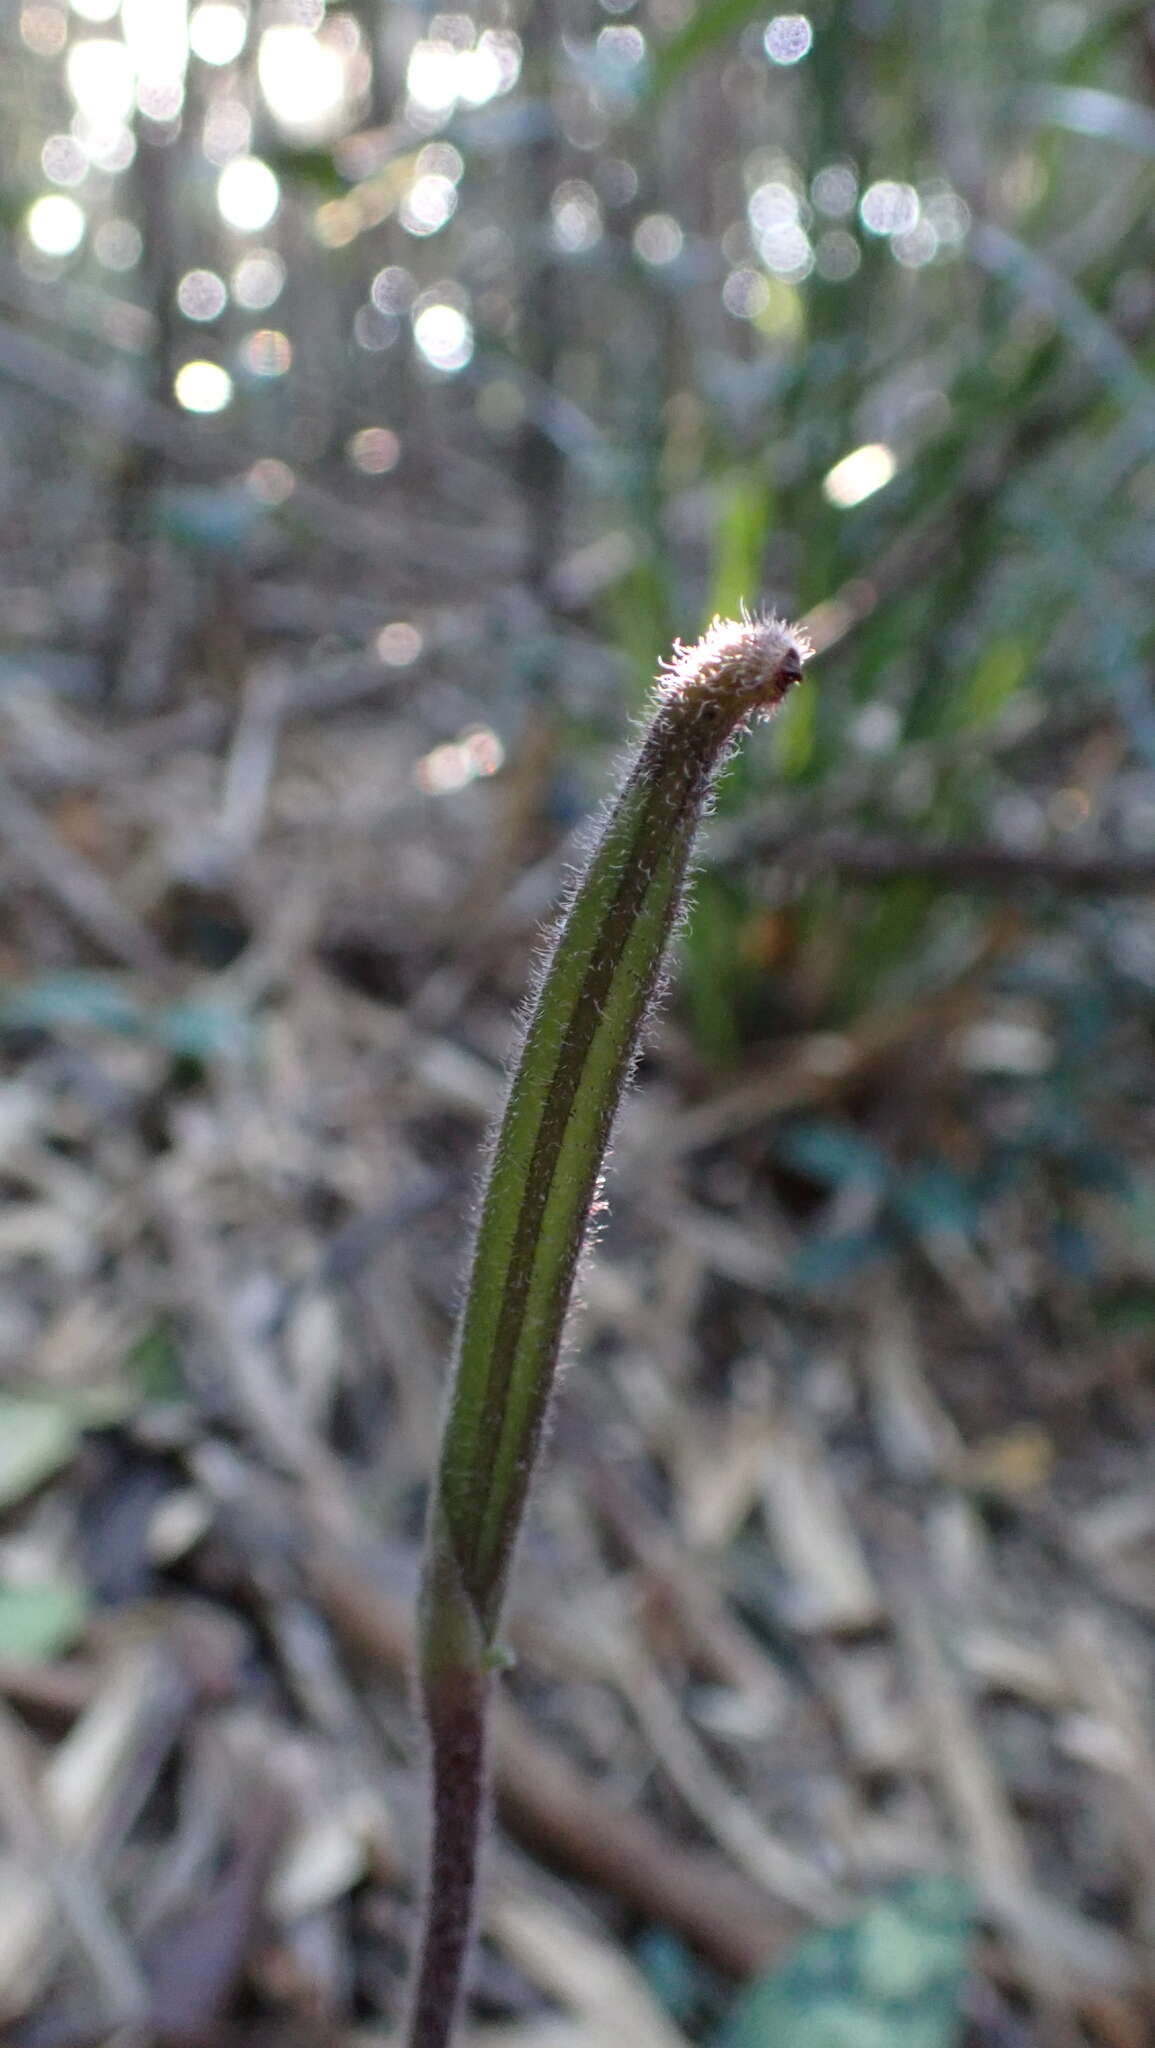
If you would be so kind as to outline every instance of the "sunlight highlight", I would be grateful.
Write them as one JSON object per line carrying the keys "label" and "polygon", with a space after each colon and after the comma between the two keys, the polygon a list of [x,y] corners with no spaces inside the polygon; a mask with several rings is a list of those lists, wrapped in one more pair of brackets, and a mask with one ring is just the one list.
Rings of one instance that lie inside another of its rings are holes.
{"label": "sunlight highlight", "polygon": [[401,202],[398,216],[402,227],[409,233],[419,238],[428,237],[440,231],[452,218],[458,203],[456,186],[452,180],[439,172],[432,172],[417,178]]}
{"label": "sunlight highlight", "polygon": [[182,409],[196,414],[209,415],[219,413],[227,407],[233,397],[233,382],[227,371],[216,363],[206,360],[193,360],[183,365],[174,378],[173,389],[175,399]]}
{"label": "sunlight highlight", "polygon": [[415,314],[413,325],[414,338],[419,351],[431,367],[445,374],[454,374],[466,366],[474,353],[474,341],[472,325],[465,313],[457,306],[435,298],[422,306]]}
{"label": "sunlight highlight", "polygon": [[418,762],[413,772],[413,778],[417,786],[428,794],[439,795],[454,793],[476,779],[493,775],[504,763],[504,750],[496,734],[486,727],[474,727],[461,734],[456,741],[435,747]]}
{"label": "sunlight highlight", "polygon": [[767,56],[777,65],[786,67],[796,65],[809,53],[813,43],[813,28],[808,18],[800,13],[775,16],[765,29],[763,41]]}
{"label": "sunlight highlight", "polygon": [[187,0],[121,0],[121,24],[124,41],[136,75],[136,102],[142,114],[158,122],[168,122],[178,117],[184,101],[184,82],[189,54]]}
{"label": "sunlight highlight", "polygon": [[25,217],[25,232],[35,248],[45,255],[56,257],[66,256],[74,252],[83,240],[87,223],[85,212],[76,200],[62,193],[45,194],[33,203]]}
{"label": "sunlight highlight", "polygon": [[861,503],[888,484],[897,472],[897,460],[892,450],[883,443],[864,444],[833,465],[823,480],[823,493],[830,503],[841,509],[848,509]]}
{"label": "sunlight highlight", "polygon": [[300,137],[316,141],[334,135],[343,126],[346,112],[348,78],[343,53],[334,42],[295,24],[268,27],[261,37],[258,61],[258,76],[265,101],[279,127]]}
{"label": "sunlight highlight", "polygon": [[82,38],[73,43],[66,59],[65,74],[68,90],[78,113],[95,127],[105,131],[122,126],[131,116],[135,103],[135,73],[131,54],[123,42],[109,38]]}
{"label": "sunlight highlight", "polygon": [[914,228],[919,219],[920,205],[917,192],[909,184],[888,180],[882,180],[871,184],[863,194],[859,210],[863,225],[870,233],[884,237],[907,233]]}
{"label": "sunlight highlight", "polygon": [[475,40],[475,25],[467,15],[435,16],[430,36],[418,39],[411,50],[406,76],[410,115],[426,121],[447,118],[459,103],[476,107],[512,89],[521,71],[522,49],[519,37],[510,30],[486,30]]}
{"label": "sunlight highlight", "polygon": [[260,158],[249,156],[232,159],[222,170],[217,187],[217,202],[220,213],[228,224],[241,232],[255,232],[267,226],[277,212],[280,200],[280,184],[273,170]]}
{"label": "sunlight highlight", "polygon": [[194,9],[189,22],[189,41],[192,52],[204,63],[217,67],[229,66],[243,51],[248,31],[248,19],[244,10],[226,0],[203,0]]}

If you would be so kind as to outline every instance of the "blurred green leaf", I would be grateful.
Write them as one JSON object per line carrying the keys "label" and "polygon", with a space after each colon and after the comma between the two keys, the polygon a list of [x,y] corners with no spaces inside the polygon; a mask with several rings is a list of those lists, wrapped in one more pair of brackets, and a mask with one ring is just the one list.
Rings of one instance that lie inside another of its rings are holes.
{"label": "blurred green leaf", "polygon": [[26,1496],[70,1461],[79,1443],[81,1423],[76,1404],[72,1400],[13,1396],[0,1394],[0,1510],[8,1507]]}
{"label": "blurred green leaf", "polygon": [[1143,1335],[1155,1328],[1155,1287],[1138,1282],[1118,1286],[1092,1304],[1094,1319],[1098,1327],[1109,1334],[1122,1336]]}
{"label": "blurred green leaf", "polygon": [[74,1579],[59,1577],[27,1585],[0,1585],[0,1657],[23,1662],[44,1662],[62,1654],[74,1645],[88,1618],[88,1600],[83,1588]]}
{"label": "blurred green leaf", "polygon": [[807,1936],[786,1960],[741,1996],[715,2043],[715,2048],[957,2048],[964,2026],[961,2005],[973,1928],[973,1902],[968,1888],[949,1876],[928,1876],[909,1880],[868,1905],[850,1923]]}
{"label": "blurred green leaf", "polygon": [[703,1057],[719,1067],[733,1064],[741,1050],[739,968],[740,933],[746,916],[744,892],[726,877],[710,874],[700,877],[682,944],[681,978],[689,1006],[696,1044]]}
{"label": "blurred green leaf", "polygon": [[711,585],[707,610],[710,616],[735,617],[743,606],[756,603],[762,580],[762,566],[772,509],[772,491],[767,479],[752,467],[739,468],[720,481],[720,510],[715,530]]}
{"label": "blurred green leaf", "polygon": [[715,0],[713,5],[695,7],[686,24],[655,54],[647,98],[650,105],[656,105],[684,73],[721,42],[735,35],[751,20],[764,18],[770,10],[752,0]]}
{"label": "blurred green leaf", "polygon": [[772,729],[772,744],[777,766],[782,776],[788,780],[801,779],[811,766],[816,746],[818,708],[816,692],[811,688],[802,687],[792,692],[775,717]]}
{"label": "blurred green leaf", "polygon": [[960,728],[982,728],[993,723],[1025,680],[1030,660],[1030,649],[1021,639],[998,636],[985,649],[957,698],[957,723]]}
{"label": "blurred green leaf", "polygon": [[143,1332],[125,1355],[124,1370],[135,1390],[146,1399],[161,1401],[178,1398],[185,1390],[180,1365],[179,1349],[171,1325],[161,1321]]}
{"label": "blurred green leaf", "polygon": [[295,147],[279,142],[264,147],[263,157],[282,179],[310,188],[313,195],[328,198],[342,197],[349,189],[349,182],[338,170],[331,152],[323,147]]}

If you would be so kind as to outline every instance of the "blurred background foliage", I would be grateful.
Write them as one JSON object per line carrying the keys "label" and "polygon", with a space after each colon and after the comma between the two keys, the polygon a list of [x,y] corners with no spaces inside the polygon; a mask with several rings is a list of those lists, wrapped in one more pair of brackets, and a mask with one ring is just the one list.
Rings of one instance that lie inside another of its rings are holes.
{"label": "blurred background foliage", "polygon": [[[727,0],[482,0],[470,11],[361,0],[16,0],[1,10],[0,581],[0,1197],[0,1512],[0,1673],[80,1644],[92,1609],[194,1596],[257,1615],[240,1692],[260,1669],[269,1727],[310,1721],[349,1758],[284,1591],[283,1562],[336,1471],[405,1573],[419,1532],[475,1161],[538,931],[663,653],[746,601],[801,618],[818,653],[786,713],[744,746],[720,793],[666,1005],[620,1134],[614,1217],[586,1292],[587,1373],[571,1375],[521,1577],[564,1643],[510,1682],[591,1766],[575,1803],[599,1838],[620,1806],[664,1810],[616,1693],[648,1631],[632,1604],[603,1657],[609,1547],[651,1567],[650,1510],[696,1555],[794,1704],[731,1728],[706,1703],[690,1814],[750,1870],[726,1787],[858,1887],[859,1918],[818,1931],[731,2006],[620,1856],[621,1930],[665,2009],[701,2039],[951,2047],[973,1914],[1011,1925],[1014,1994],[1046,2005],[1073,1975],[1122,1997],[1116,1927],[1136,1935],[1135,2016],[1077,2039],[1147,2039],[1154,1873],[1146,1737],[1061,1743],[1112,1661],[1071,1615],[1094,1579],[1151,1625],[1150,1530],[1150,1339],[1155,1320],[1155,703],[1155,11],[1146,0],[816,0],[801,13]],[[1076,1638],[1079,1687],[1023,1658],[971,1660],[984,1734],[1026,1845],[1009,1863],[1084,1919],[1007,1920],[1004,1869],[951,1773],[974,1761],[947,1715],[941,1830],[924,1796],[927,1750],[904,1736],[887,1626],[933,1708],[946,1682],[896,1589],[888,1541],[956,1648],[1013,1583],[1026,1648]],[[383,1882],[381,1918],[360,1931],[360,2010],[396,2010],[406,1937]],[[229,1517],[291,1476],[274,1562]],[[385,1747],[395,1760],[407,1647],[377,1621],[366,1661],[394,1673]],[[875,1791],[894,1777],[921,1801],[907,1837],[873,1832]],[[655,1656],[697,1714],[700,1645],[673,1656],[660,1600]],[[968,2042],[1026,2038],[989,1986]],[[966,1560],[988,1534],[999,1551],[980,1600]],[[722,1941],[727,1981],[772,1951]],[[613,1709],[586,1715],[585,1653]],[[943,1879],[958,1841],[975,1899]],[[482,1980],[489,2010],[506,2011],[509,1973]],[[159,1499],[185,1517],[153,1542]]]}
{"label": "blurred background foliage", "polygon": [[821,654],[809,686],[728,781],[683,951],[682,1010],[702,1074],[716,1079],[783,1038],[820,1031],[852,1066],[865,1021],[943,1001],[934,1114],[916,1089],[789,1125],[780,1150],[825,1218],[804,1271],[825,1278],[912,1234],[967,1247],[1008,1201],[1035,1205],[1030,1244],[1081,1284],[1104,1263],[1084,1198],[1123,1191],[1149,1104],[1149,1008],[1155,983],[1155,726],[1150,687],[1154,396],[1155,27],[1146,5],[820,0],[804,15],[728,0],[496,0],[472,14],[366,0],[31,0],[4,13],[7,251],[0,274],[0,501],[9,559],[3,669],[113,720],[170,710],[203,675],[226,697],[270,644],[315,661],[359,652],[425,688],[434,616],[465,619],[450,658],[432,658],[459,715],[418,772],[444,798],[502,762],[545,761],[546,808],[564,828],[604,786],[605,752],[671,639],[748,600],[804,616]]}

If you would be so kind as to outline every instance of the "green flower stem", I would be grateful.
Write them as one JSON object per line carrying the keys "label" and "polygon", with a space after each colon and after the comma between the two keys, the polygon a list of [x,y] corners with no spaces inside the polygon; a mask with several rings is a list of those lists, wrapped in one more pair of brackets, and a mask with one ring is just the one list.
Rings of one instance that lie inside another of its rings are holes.
{"label": "green flower stem", "polygon": [[431,1748],[434,1819],[426,1920],[410,2027],[410,2048],[444,2048],[452,2033],[468,1946],[484,1803],[485,1710],[507,1580],[554,1381],[563,1325],[610,1135],[682,902],[692,845],[719,767],[753,714],[771,712],[800,675],[806,648],[780,620],[716,622],[700,644],[679,650],[661,679],[651,721],[560,921],[532,1009],[492,1159],[459,1333],[452,1388],[430,1514],[419,1632],[422,1700]]}

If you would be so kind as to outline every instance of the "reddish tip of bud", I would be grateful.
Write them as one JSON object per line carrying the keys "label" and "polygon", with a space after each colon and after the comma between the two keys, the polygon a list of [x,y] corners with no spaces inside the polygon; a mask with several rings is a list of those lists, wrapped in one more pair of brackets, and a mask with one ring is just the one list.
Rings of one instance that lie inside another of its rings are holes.
{"label": "reddish tip of bud", "polygon": [[772,711],[797,681],[812,650],[805,632],[774,615],[744,616],[738,620],[715,619],[700,640],[689,647],[677,642],[673,659],[664,668],[658,688],[663,701],[680,700],[689,710],[720,710],[727,724],[735,727],[752,713]]}

